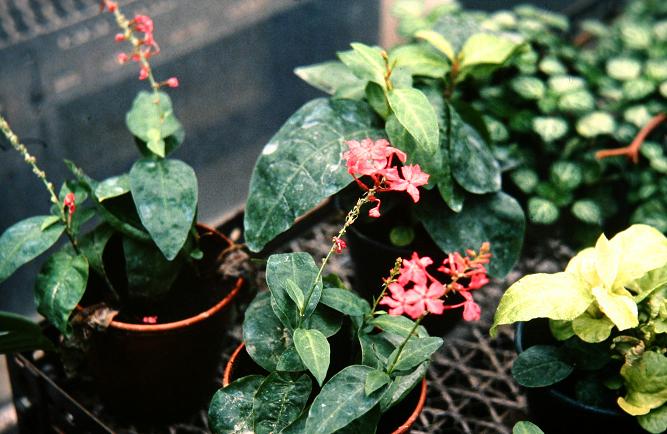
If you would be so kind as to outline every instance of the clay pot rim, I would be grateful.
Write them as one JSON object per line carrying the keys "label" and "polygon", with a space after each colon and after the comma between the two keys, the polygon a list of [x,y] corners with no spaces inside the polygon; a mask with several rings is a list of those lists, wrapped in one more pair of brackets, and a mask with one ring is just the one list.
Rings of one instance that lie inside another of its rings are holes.
{"label": "clay pot rim", "polygon": [[[108,327],[120,330],[145,333],[157,333],[187,327],[202,321],[214,315],[226,306],[231,303],[241,289],[245,281],[243,277],[238,277],[231,291],[221,300],[209,309],[191,317],[182,320],[160,324],[141,324],[127,323],[113,319]],[[230,239],[214,228],[201,223],[197,223],[196,227],[210,233],[224,240],[227,244],[231,244]],[[112,318],[119,314],[115,313]]]}
{"label": "clay pot rim", "polygon": [[[415,408],[405,422],[392,432],[392,434],[404,434],[408,432],[421,413],[425,404],[428,388],[426,378],[424,377],[421,382],[419,399]],[[223,387],[229,386],[233,368],[236,360],[245,347],[245,342],[241,342],[231,355],[225,367],[223,378]]]}

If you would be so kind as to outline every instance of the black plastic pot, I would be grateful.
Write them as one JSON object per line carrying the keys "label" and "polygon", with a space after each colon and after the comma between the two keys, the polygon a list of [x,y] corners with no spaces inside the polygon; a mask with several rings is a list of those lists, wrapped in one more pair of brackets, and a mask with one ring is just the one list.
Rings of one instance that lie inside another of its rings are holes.
{"label": "black plastic pot", "polygon": [[[547,434],[601,433],[646,434],[635,419],[618,408],[608,407],[598,407],[584,404],[553,387],[531,388],[526,389],[531,419]],[[554,340],[549,329],[548,320],[541,319],[517,324],[515,334],[515,347],[518,354],[526,349],[535,345],[553,344]]]}

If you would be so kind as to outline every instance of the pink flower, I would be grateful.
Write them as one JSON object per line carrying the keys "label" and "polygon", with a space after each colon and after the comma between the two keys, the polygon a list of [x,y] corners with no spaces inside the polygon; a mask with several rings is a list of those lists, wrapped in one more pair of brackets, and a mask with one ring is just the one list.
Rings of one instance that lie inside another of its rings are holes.
{"label": "pink flower", "polygon": [[335,253],[340,254],[347,246],[346,242],[342,239],[338,237],[333,237],[333,241],[335,245]]}
{"label": "pink flower", "polygon": [[76,209],[75,195],[71,192],[70,192],[68,193],[67,193],[64,199],[63,204],[68,210],[68,214],[70,218],[71,218]]}
{"label": "pink flower", "polygon": [[417,187],[425,185],[428,183],[429,175],[421,171],[420,166],[418,165],[409,165],[401,167],[403,178],[396,177],[391,174],[387,174],[387,181],[391,190],[400,191],[406,191],[411,197],[415,203],[419,201],[419,191]]}
{"label": "pink flower", "polygon": [[380,139],[376,141],[366,138],[361,141],[351,140],[346,142],[350,149],[343,154],[343,158],[347,161],[348,172],[355,177],[367,175],[370,176],[377,176],[382,174],[381,172],[390,165],[393,155],[396,155],[400,161],[404,162],[406,159],[406,154],[390,145],[388,141],[384,139]]}
{"label": "pink flower", "polygon": [[179,86],[179,82],[178,78],[174,77],[167,79],[166,82],[165,82],[168,87],[175,88]]}
{"label": "pink flower", "polygon": [[388,288],[391,293],[391,296],[385,296],[380,300],[379,304],[390,306],[388,313],[391,315],[398,316],[408,312],[407,310],[411,309],[411,305],[406,301],[406,293],[403,286],[395,282],[388,285]]}
{"label": "pink flower", "polygon": [[477,289],[479,289],[489,283],[489,280],[484,269],[484,272],[480,272],[476,273],[471,276],[470,283],[468,284],[468,288],[472,290]]}
{"label": "pink flower", "polygon": [[119,33],[115,35],[115,42],[121,42],[125,40],[125,35],[121,33]]}
{"label": "pink flower", "polygon": [[410,290],[406,292],[406,301],[413,305],[409,310],[408,313],[412,318],[417,318],[427,312],[435,314],[441,314],[445,311],[444,302],[440,299],[445,293],[445,289],[441,283],[436,281],[433,281],[428,288],[424,285],[416,285]]}
{"label": "pink flower", "polygon": [[371,217],[376,218],[380,217],[380,209],[381,201],[374,196],[370,196],[369,199],[372,202],[377,202],[376,206],[369,210],[368,215]]}
{"label": "pink flower", "polygon": [[103,0],[101,4],[100,5],[100,11],[102,11],[106,8],[107,8],[109,12],[115,12],[117,9],[117,2],[109,0]]}
{"label": "pink flower", "polygon": [[149,74],[149,68],[145,65],[143,65],[140,70],[139,76],[139,80],[144,80],[148,78]]}
{"label": "pink flower", "polygon": [[144,33],[150,34],[153,32],[154,28],[153,20],[149,16],[143,15],[136,15],[133,21],[134,27],[138,31]]}
{"label": "pink flower", "polygon": [[466,300],[463,304],[463,319],[466,321],[478,321],[481,317],[481,309],[479,305],[475,303],[472,296],[468,291],[462,291],[458,293],[460,293]]}
{"label": "pink flower", "polygon": [[116,57],[118,63],[123,64],[127,62],[128,60],[128,55],[125,53],[118,53]]}
{"label": "pink flower", "polygon": [[418,285],[424,285],[427,283],[428,275],[425,268],[434,263],[430,257],[424,257],[420,258],[416,252],[413,252],[411,260],[403,260],[398,281],[401,285],[406,285],[411,281]]}

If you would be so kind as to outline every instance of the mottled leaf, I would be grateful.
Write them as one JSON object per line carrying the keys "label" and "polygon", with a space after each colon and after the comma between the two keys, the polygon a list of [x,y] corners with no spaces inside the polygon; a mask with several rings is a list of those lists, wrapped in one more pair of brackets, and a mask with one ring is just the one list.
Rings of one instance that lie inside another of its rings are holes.
{"label": "mottled leaf", "polygon": [[264,379],[254,395],[253,407],[254,433],[261,434],[279,433],[298,418],[304,408],[309,398],[312,386],[310,378],[305,374],[298,377],[286,373],[274,372]]}
{"label": "mottled leaf", "polygon": [[405,371],[413,368],[425,361],[430,359],[431,355],[441,347],[443,343],[442,339],[438,337],[422,337],[424,338],[411,337],[407,342],[400,353],[398,348],[389,356],[388,369],[399,371]]}
{"label": "mottled leaf", "polygon": [[290,331],[284,326],[276,316],[271,306],[271,294],[267,291],[259,293],[246,309],[243,325],[243,339],[246,345],[247,352],[256,363],[268,371],[275,371],[281,356],[292,344]]}
{"label": "mottled leaf", "polygon": [[512,431],[512,434],[544,434],[544,432],[536,425],[528,421],[520,421],[515,424]]}
{"label": "mottled leaf", "polygon": [[213,397],[210,403],[208,411],[208,417],[209,427],[214,434],[243,434],[252,431],[253,427],[253,400],[256,392],[265,377],[258,375],[251,375],[239,379],[231,383],[226,387],[218,390]]}
{"label": "mottled leaf", "polygon": [[131,110],[127,113],[126,122],[128,128],[132,134],[145,142],[149,150],[161,157],[165,157],[167,151],[164,139],[177,133],[182,127],[180,123],[174,115],[171,101],[169,97],[166,93],[160,92],[156,95],[150,92],[140,91],[133,103]]}
{"label": "mottled leaf", "polygon": [[296,349],[303,363],[306,367],[313,375],[321,387],[326,376],[329,367],[330,359],[330,346],[325,336],[320,331],[316,330],[296,329],[293,335],[293,341]]}
{"label": "mottled leaf", "polygon": [[320,303],[330,307],[342,313],[352,316],[362,316],[371,311],[367,301],[351,291],[346,289],[336,288],[325,288],[322,292]]}
{"label": "mottled leaf", "polygon": [[436,114],[430,102],[422,92],[413,88],[407,89],[396,89],[390,90],[387,94],[387,98],[392,111],[400,123],[410,134],[415,140],[417,146],[423,154],[428,155],[437,156],[439,148],[439,129]]}
{"label": "mottled leaf", "polygon": [[101,202],[107,199],[119,196],[128,193],[130,190],[130,182],[128,174],[124,174],[119,176],[113,177],[100,182],[95,186],[94,193],[98,200]]}

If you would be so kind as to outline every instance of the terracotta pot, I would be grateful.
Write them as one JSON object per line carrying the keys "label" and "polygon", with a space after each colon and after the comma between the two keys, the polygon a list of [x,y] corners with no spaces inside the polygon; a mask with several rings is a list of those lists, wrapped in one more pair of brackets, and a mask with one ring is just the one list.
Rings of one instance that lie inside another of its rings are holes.
{"label": "terracotta pot", "polygon": [[[381,417],[378,432],[390,432],[393,434],[404,434],[409,432],[412,426],[419,416],[424,406],[427,393],[427,383],[424,377],[419,387],[415,388],[398,406],[398,411],[392,409],[391,415],[393,419],[402,418],[391,424],[391,428],[387,429],[382,428],[383,425],[388,425],[387,421],[389,412]],[[248,354],[245,350],[245,344],[241,343],[232,354],[225,367],[223,378],[223,386],[226,387],[236,378],[256,373],[263,369],[254,363]],[[400,408],[401,404],[410,404],[409,410],[405,411],[400,411],[406,409]],[[404,416],[411,410],[406,419]]]}
{"label": "terracotta pot", "polygon": [[[575,399],[563,390],[559,383],[550,387],[534,388],[526,388],[529,407],[532,418],[546,434],[567,434],[577,432],[599,432],[633,434],[647,433],[640,426],[635,418],[623,412],[611,402],[609,407],[599,407],[585,404]],[[515,345],[517,354],[532,346],[553,344],[556,342],[549,329],[548,320],[539,319],[517,324],[515,335]]]}
{"label": "terracotta pot", "polygon": [[[91,369],[100,394],[105,403],[116,416],[141,423],[163,422],[180,418],[193,412],[205,404],[217,387],[216,380],[222,349],[225,342],[225,330],[232,315],[230,309],[236,296],[244,285],[244,279],[238,278],[231,288],[220,288],[221,298],[212,306],[199,314],[177,321],[160,324],[136,324],[113,320],[106,331],[92,336],[90,353]],[[213,261],[222,249],[230,244],[224,236],[213,229],[198,225],[199,231],[208,235],[205,249],[202,240],[202,249],[205,253],[204,261]]]}

